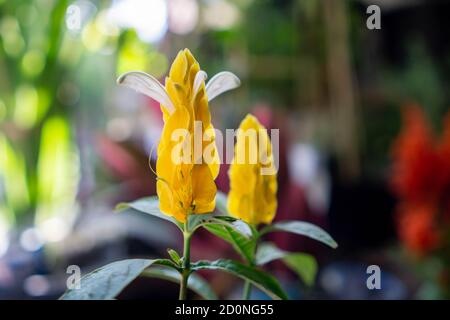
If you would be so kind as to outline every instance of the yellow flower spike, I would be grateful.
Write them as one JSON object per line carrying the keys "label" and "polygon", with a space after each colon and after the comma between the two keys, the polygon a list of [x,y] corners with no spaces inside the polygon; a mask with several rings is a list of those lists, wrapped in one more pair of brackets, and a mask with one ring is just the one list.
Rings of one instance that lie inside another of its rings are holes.
{"label": "yellow flower spike", "polygon": [[[277,200],[276,196],[277,188],[276,172],[274,168],[273,158],[270,141],[266,130],[253,115],[248,114],[241,123],[238,131],[234,157],[229,170],[230,184],[230,190],[227,204],[228,210],[232,215],[245,221],[250,224],[256,225],[262,223],[267,224],[271,223],[275,215],[277,207]],[[264,168],[270,168],[269,172],[262,172]]]}
{"label": "yellow flower spike", "polygon": [[[118,84],[126,86],[152,98],[160,103],[164,121],[164,127],[158,147],[158,157],[156,166],[157,182],[157,192],[160,204],[160,210],[164,213],[183,223],[187,221],[188,215],[207,213],[213,211],[215,206],[216,185],[214,181],[219,171],[219,157],[216,145],[208,102],[220,94],[239,86],[241,81],[231,72],[222,72],[216,75],[205,86],[205,81],[207,76],[188,49],[184,49],[179,52],[172,65],[163,87],[158,80],[146,73],[133,71],[122,75],[117,79]],[[200,156],[194,155],[194,129],[197,121],[201,122],[202,133],[209,137],[206,141],[202,139]],[[212,161],[206,162],[204,158],[204,150],[211,151]],[[179,129],[183,130],[180,136]]]}

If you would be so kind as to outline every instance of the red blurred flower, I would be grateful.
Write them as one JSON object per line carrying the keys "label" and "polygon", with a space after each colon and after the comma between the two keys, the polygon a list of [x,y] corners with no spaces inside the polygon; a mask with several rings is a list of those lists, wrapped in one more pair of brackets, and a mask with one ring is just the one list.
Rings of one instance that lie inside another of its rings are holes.
{"label": "red blurred flower", "polygon": [[429,201],[439,193],[441,183],[435,178],[439,175],[440,159],[434,144],[433,138],[423,113],[419,107],[415,106],[410,106],[404,112],[404,126],[393,147],[393,157],[394,163],[393,167],[392,184],[395,192],[399,197],[409,201],[417,202],[422,201]]}
{"label": "red blurred flower", "polygon": [[450,201],[450,111],[446,116],[444,120],[443,127],[443,132],[442,137],[440,143],[438,147],[438,152],[440,159],[440,168],[441,172],[439,176],[443,188],[443,192],[448,195]]}
{"label": "red blurred flower", "polygon": [[438,247],[440,243],[440,233],[444,231],[450,222],[450,112],[445,119],[443,134],[439,140],[434,137],[420,108],[416,106],[410,106],[403,111],[404,125],[400,134],[393,146],[393,168],[391,180],[394,191],[399,199],[399,209],[398,232],[400,238],[407,248],[416,253],[422,255],[427,253]]}
{"label": "red blurred flower", "polygon": [[409,250],[419,255],[423,255],[435,249],[439,246],[439,241],[440,239],[439,232],[435,224],[435,216],[437,212],[436,208],[432,205],[422,205],[418,204],[414,205],[404,205],[400,208],[399,217],[399,236],[401,240]]}

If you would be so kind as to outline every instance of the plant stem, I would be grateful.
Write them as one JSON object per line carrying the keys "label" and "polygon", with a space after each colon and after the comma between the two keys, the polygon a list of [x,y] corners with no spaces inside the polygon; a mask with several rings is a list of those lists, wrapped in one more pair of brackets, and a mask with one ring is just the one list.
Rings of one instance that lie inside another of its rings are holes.
{"label": "plant stem", "polygon": [[251,283],[247,280],[246,279],[244,286],[242,299],[245,300],[249,300],[251,294],[252,288],[252,287]]}
{"label": "plant stem", "polygon": [[183,238],[184,242],[183,259],[182,272],[181,274],[180,285],[179,300],[186,300],[187,294],[187,286],[188,280],[190,273],[190,245],[191,235],[192,235],[189,231],[187,226],[187,222],[186,222],[184,227]]}
{"label": "plant stem", "polygon": [[181,273],[180,287],[179,296],[179,300],[186,300],[187,292],[187,283],[189,275],[183,270],[182,275]]}
{"label": "plant stem", "polygon": [[[247,280],[246,279],[243,290],[242,300],[249,300],[249,299],[251,295],[252,287],[251,283]],[[253,251],[251,260],[248,260],[247,263],[249,266],[253,266],[254,265],[255,253]],[[253,224],[251,225],[254,230],[257,230],[257,226]],[[257,240],[259,236],[258,233],[256,238]],[[255,251],[257,246],[255,243]]]}

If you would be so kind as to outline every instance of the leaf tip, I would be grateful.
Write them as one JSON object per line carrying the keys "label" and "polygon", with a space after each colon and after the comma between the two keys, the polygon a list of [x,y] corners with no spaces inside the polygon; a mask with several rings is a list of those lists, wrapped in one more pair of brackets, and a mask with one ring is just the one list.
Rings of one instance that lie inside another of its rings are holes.
{"label": "leaf tip", "polygon": [[114,212],[118,212],[117,213],[129,208],[129,205],[126,203],[122,202],[122,203],[117,204],[114,209]]}
{"label": "leaf tip", "polygon": [[330,244],[331,248],[336,249],[337,249],[339,245],[338,244],[334,239],[331,239],[331,243]]}
{"label": "leaf tip", "polygon": [[127,73],[125,73],[121,75],[116,79],[116,83],[119,85],[121,85],[126,77],[127,75]]}

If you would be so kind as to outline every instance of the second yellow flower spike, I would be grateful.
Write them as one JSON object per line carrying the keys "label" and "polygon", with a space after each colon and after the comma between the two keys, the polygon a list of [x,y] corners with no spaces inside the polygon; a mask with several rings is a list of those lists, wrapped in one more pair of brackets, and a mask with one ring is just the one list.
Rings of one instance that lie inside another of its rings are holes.
{"label": "second yellow flower spike", "polygon": [[271,143],[266,130],[255,117],[249,114],[245,118],[241,123],[238,131],[234,157],[229,171],[230,183],[230,191],[228,195],[228,210],[232,215],[245,221],[250,224],[256,225],[261,223],[270,224],[275,216],[277,205],[277,200],[276,196],[277,188],[276,171],[274,165]]}

